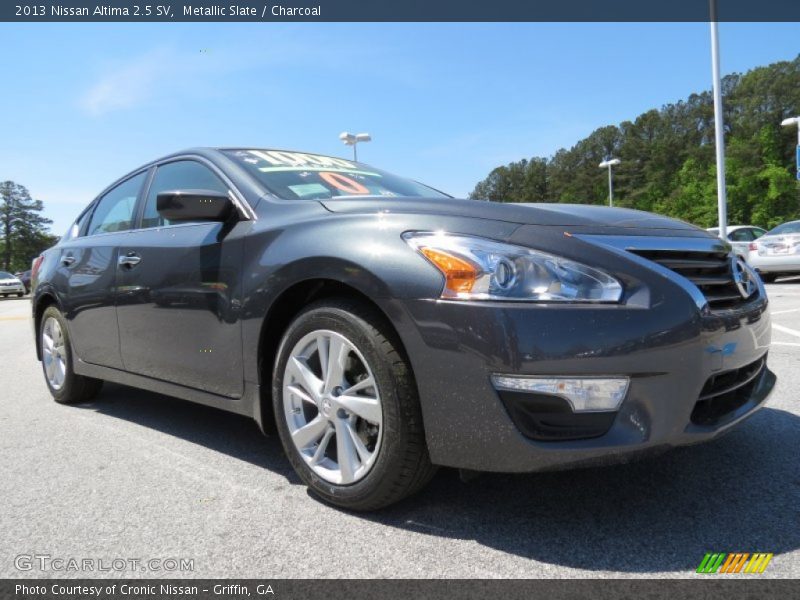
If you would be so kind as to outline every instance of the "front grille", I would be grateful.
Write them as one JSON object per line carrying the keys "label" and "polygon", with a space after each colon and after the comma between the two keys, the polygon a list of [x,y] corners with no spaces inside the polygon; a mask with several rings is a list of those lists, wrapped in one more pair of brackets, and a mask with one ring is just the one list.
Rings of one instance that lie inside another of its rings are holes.
{"label": "front grille", "polygon": [[735,308],[747,301],[742,296],[737,286],[734,282],[730,255],[725,252],[656,250],[648,250],[630,249],[631,252],[661,265],[681,275],[696,285],[703,294],[712,310]]}
{"label": "front grille", "polygon": [[694,424],[707,426],[719,424],[725,417],[745,404],[750,398],[759,378],[766,366],[766,355],[756,361],[738,369],[731,370],[716,374],[709,378],[702,390],[691,415],[691,420]]}

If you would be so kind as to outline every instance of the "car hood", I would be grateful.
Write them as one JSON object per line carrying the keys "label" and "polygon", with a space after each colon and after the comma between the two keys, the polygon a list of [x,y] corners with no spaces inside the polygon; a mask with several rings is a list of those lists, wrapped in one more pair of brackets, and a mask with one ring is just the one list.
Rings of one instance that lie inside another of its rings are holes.
{"label": "car hood", "polygon": [[22,283],[20,279],[14,278],[7,278],[3,279],[0,279],[0,283],[7,284],[18,283]]}
{"label": "car hood", "polygon": [[389,198],[377,196],[366,198],[337,198],[321,201],[325,208],[334,213],[390,213],[423,214],[464,217],[516,223],[522,225],[535,225],[567,227],[585,233],[623,233],[629,235],[693,235],[705,237],[715,237],[702,229],[684,222],[642,211],[593,205],[543,203],[511,203],[443,198]]}

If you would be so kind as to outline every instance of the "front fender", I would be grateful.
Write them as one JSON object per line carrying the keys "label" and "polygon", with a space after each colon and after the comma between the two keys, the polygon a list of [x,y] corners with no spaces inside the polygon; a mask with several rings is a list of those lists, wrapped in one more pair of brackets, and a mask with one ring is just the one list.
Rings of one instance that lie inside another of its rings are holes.
{"label": "front fender", "polygon": [[289,290],[301,283],[317,280],[334,281],[352,288],[375,302],[393,323],[402,316],[391,310],[392,304],[389,299],[437,298],[442,290],[443,278],[440,272],[402,239],[402,233],[412,230],[445,230],[464,233],[482,234],[499,239],[507,237],[517,225],[456,217],[388,213],[354,214],[308,213],[292,216],[276,212],[264,216],[245,242],[242,291],[242,319],[245,362],[245,380],[258,382],[258,355],[263,323],[273,305]]}

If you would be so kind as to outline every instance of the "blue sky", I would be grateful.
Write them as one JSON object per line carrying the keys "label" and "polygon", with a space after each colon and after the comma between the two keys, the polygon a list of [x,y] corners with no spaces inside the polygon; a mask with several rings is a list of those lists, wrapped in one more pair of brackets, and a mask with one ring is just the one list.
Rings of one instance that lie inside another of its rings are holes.
{"label": "blue sky", "polygon": [[[110,181],[148,160],[182,148],[200,145],[233,145],[286,148],[348,157],[350,151],[337,140],[341,130],[370,131],[375,141],[360,147],[360,159],[398,174],[407,175],[459,196],[467,194],[494,166],[534,155],[549,156],[562,146],[567,148],[599,126],[615,123],[710,87],[709,24],[293,24],[16,24],[0,23],[0,52],[4,84],[0,97],[0,179],[18,181],[44,202],[55,233],[62,233],[77,213]],[[724,74],[795,57],[800,51],[800,24],[720,24],[722,68]]]}

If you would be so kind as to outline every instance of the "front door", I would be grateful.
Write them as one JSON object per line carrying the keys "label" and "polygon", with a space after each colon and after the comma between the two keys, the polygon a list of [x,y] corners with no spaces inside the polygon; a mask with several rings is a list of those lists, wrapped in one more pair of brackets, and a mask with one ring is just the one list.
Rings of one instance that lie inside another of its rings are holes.
{"label": "front door", "polygon": [[242,342],[239,314],[241,303],[242,238],[249,222],[230,224],[212,222],[170,223],[161,218],[156,211],[156,197],[159,192],[186,189],[202,189],[228,192],[228,187],[207,165],[191,160],[180,160],[159,166],[150,185],[142,212],[141,227],[131,233],[120,248],[118,260],[117,310],[122,358],[125,369],[131,372],[231,397],[240,397],[243,392]]}

